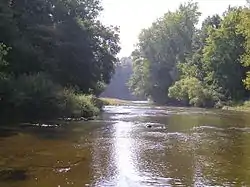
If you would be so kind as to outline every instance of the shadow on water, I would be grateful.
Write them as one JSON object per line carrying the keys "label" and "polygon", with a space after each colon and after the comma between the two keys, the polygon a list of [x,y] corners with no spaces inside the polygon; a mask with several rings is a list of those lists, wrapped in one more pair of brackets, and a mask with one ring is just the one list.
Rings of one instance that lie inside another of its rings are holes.
{"label": "shadow on water", "polygon": [[17,131],[16,130],[8,129],[0,128],[0,138],[4,138],[9,137],[16,135],[17,135]]}
{"label": "shadow on water", "polygon": [[108,123],[101,121],[82,121],[76,122],[54,121],[46,121],[48,122],[38,123],[30,123],[12,124],[3,126],[3,124],[0,128],[0,138],[5,138],[18,135],[20,133],[29,134],[41,139],[60,140],[70,139],[72,136],[72,134],[76,135],[78,131],[79,135],[83,132],[90,131],[95,128],[97,128],[104,125]]}
{"label": "shadow on water", "polygon": [[22,169],[18,170],[12,169],[7,169],[5,170],[0,170],[0,181],[23,181],[28,179],[27,171],[25,170],[20,170]]}

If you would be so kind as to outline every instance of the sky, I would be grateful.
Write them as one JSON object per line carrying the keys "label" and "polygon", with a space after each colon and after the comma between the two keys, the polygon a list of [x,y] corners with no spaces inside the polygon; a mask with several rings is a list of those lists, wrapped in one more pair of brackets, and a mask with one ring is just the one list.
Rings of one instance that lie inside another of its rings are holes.
{"label": "sky", "polygon": [[[102,3],[104,10],[102,13],[100,18],[105,25],[114,25],[120,27],[120,40],[121,50],[118,56],[121,57],[126,57],[130,55],[134,48],[134,46],[137,42],[138,35],[143,28],[147,28],[158,18],[162,16],[167,12],[176,10],[180,4],[188,1],[182,0],[102,0]],[[196,0],[199,4],[199,9],[202,14],[200,21],[204,20],[207,16],[215,14],[222,14],[226,10],[229,5],[234,6],[243,6],[246,4],[246,0]]]}

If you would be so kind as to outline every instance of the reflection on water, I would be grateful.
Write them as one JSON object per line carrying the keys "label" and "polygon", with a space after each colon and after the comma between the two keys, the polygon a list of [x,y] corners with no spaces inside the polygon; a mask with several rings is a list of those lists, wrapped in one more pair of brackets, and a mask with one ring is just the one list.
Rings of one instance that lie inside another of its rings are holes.
{"label": "reflection on water", "polygon": [[111,186],[131,187],[144,186],[250,186],[250,115],[243,113],[214,110],[174,108],[150,106],[145,103],[135,103],[130,106],[106,106],[105,111],[99,120],[88,122],[80,122],[68,124],[48,128],[35,126],[27,126],[20,128],[16,126],[2,126],[0,132],[0,187],[57,187],[72,186],[76,187],[91,186],[98,186],[102,187]]}
{"label": "reflection on water", "polygon": [[131,125],[133,125],[133,123],[129,122],[118,122],[115,126],[115,137],[114,141],[115,149],[115,162],[117,166],[118,173],[117,174],[117,181],[115,186],[125,186],[123,187],[132,186],[137,186],[135,182],[139,180],[138,179],[136,168],[134,164],[136,164],[136,158],[134,154],[135,151],[133,145],[134,147],[135,142],[134,141],[130,136],[131,136]]}

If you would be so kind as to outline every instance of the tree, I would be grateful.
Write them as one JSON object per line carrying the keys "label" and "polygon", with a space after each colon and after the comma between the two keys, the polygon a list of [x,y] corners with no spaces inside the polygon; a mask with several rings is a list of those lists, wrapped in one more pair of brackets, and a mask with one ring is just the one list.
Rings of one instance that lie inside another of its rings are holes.
{"label": "tree", "polygon": [[224,17],[221,23],[221,27],[217,29],[211,28],[207,40],[206,46],[204,49],[204,61],[206,64],[208,74],[206,78],[207,83],[221,89],[222,94],[228,99],[238,100],[247,96],[248,94],[244,88],[242,80],[246,72],[246,68],[242,67],[241,62],[241,57],[245,52],[243,44],[244,44],[245,40],[244,36],[241,33],[237,32],[238,23],[239,23],[241,19],[240,15],[242,10],[241,8],[230,8],[224,15]]}
{"label": "tree", "polygon": [[248,71],[246,72],[246,76],[243,81],[246,88],[246,89],[250,90],[250,73],[249,69],[250,65],[250,55],[249,57],[250,51],[250,15],[250,10],[249,8],[245,8],[241,13],[241,15],[238,27],[240,33],[244,36],[245,40],[244,46],[245,52],[246,53],[242,54],[242,61],[241,61],[243,65]]}
{"label": "tree", "polygon": [[9,1],[1,2],[0,8],[4,10],[0,13],[1,22],[0,27],[0,40],[12,47],[8,60],[9,62],[9,70],[17,77],[23,74],[28,74],[40,72],[45,72],[50,75],[53,81],[67,87],[75,87],[85,93],[93,93],[97,94],[100,92],[97,84],[108,84],[111,77],[114,71],[114,65],[117,61],[116,56],[120,49],[118,45],[119,40],[118,29],[112,26],[108,27],[103,25],[97,19],[98,14],[102,9],[99,0],[73,0],[69,1],[65,0],[50,0],[46,1],[32,0]]}
{"label": "tree", "polygon": [[[188,3],[180,5],[179,9],[174,12],[169,12],[152,24],[152,26],[148,29],[143,30],[140,35],[137,49],[135,52],[139,58],[134,58],[137,61],[135,67],[142,66],[142,70],[138,70],[141,68],[134,68],[134,73],[130,81],[131,89],[142,95],[150,96],[155,102],[164,102],[168,101],[167,95],[168,89],[178,77],[177,70],[177,62],[183,62],[187,54],[191,53],[192,47],[192,41],[195,31],[195,26],[198,22],[199,15],[197,3],[189,2]],[[144,77],[149,81],[145,84],[139,80],[144,80],[137,75],[143,70]]]}
{"label": "tree", "polygon": [[214,107],[216,103],[220,100],[220,96],[215,92],[204,84],[204,83],[193,77],[188,77],[180,80],[176,82],[173,86],[169,88],[169,96],[175,98],[180,101],[184,102],[185,105],[189,104],[198,107]]}
{"label": "tree", "polygon": [[[78,114],[95,113],[93,110],[97,111],[95,105],[95,100],[78,94],[88,94],[99,95],[104,88],[109,82],[114,72],[114,68],[117,61],[116,56],[120,49],[119,44],[119,29],[113,26],[105,26],[98,20],[98,16],[102,8],[99,0],[4,0],[0,2],[0,41],[9,46],[11,50],[0,44],[0,70],[1,78],[9,76],[8,80],[0,81],[0,114],[4,116],[12,113],[19,114],[23,117],[27,116],[38,117],[50,117],[58,113],[73,116],[76,110]],[[8,66],[4,65],[7,60]]]}
{"label": "tree", "polygon": [[139,53],[138,51],[134,51],[132,55],[133,65],[133,74],[130,79],[128,83],[130,89],[133,93],[135,95],[139,97],[144,99],[145,98],[150,97],[152,91],[152,87],[151,85],[149,69],[150,65],[148,60],[143,58],[139,56],[138,57]]}

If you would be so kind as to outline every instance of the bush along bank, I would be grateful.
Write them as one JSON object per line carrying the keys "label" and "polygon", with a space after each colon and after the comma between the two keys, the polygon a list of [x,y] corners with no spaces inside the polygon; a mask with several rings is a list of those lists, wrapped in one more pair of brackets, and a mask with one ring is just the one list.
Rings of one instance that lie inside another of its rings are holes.
{"label": "bush along bank", "polygon": [[38,0],[30,1],[0,1],[0,18],[1,22],[0,27],[0,111],[1,123],[4,118],[9,118],[18,121],[22,121],[42,119],[53,119],[58,117],[69,118],[87,118],[98,114],[101,108],[99,100],[94,96],[98,96],[109,82],[114,72],[116,64],[118,60],[117,55],[120,51],[119,42],[119,29],[115,26],[106,26],[98,19],[101,12],[103,10],[101,0],[95,0],[88,1],[80,0],[48,0],[44,1]]}
{"label": "bush along bank", "polygon": [[104,103],[96,97],[92,95],[85,95],[78,92],[74,89],[70,88],[64,88],[52,82],[47,75],[42,73],[32,75],[23,75],[17,78],[11,78],[5,79],[0,81],[1,86],[1,90],[0,111],[0,115],[2,119],[11,119],[15,121],[40,120],[55,119],[59,118],[64,119],[89,119],[99,114]]}

